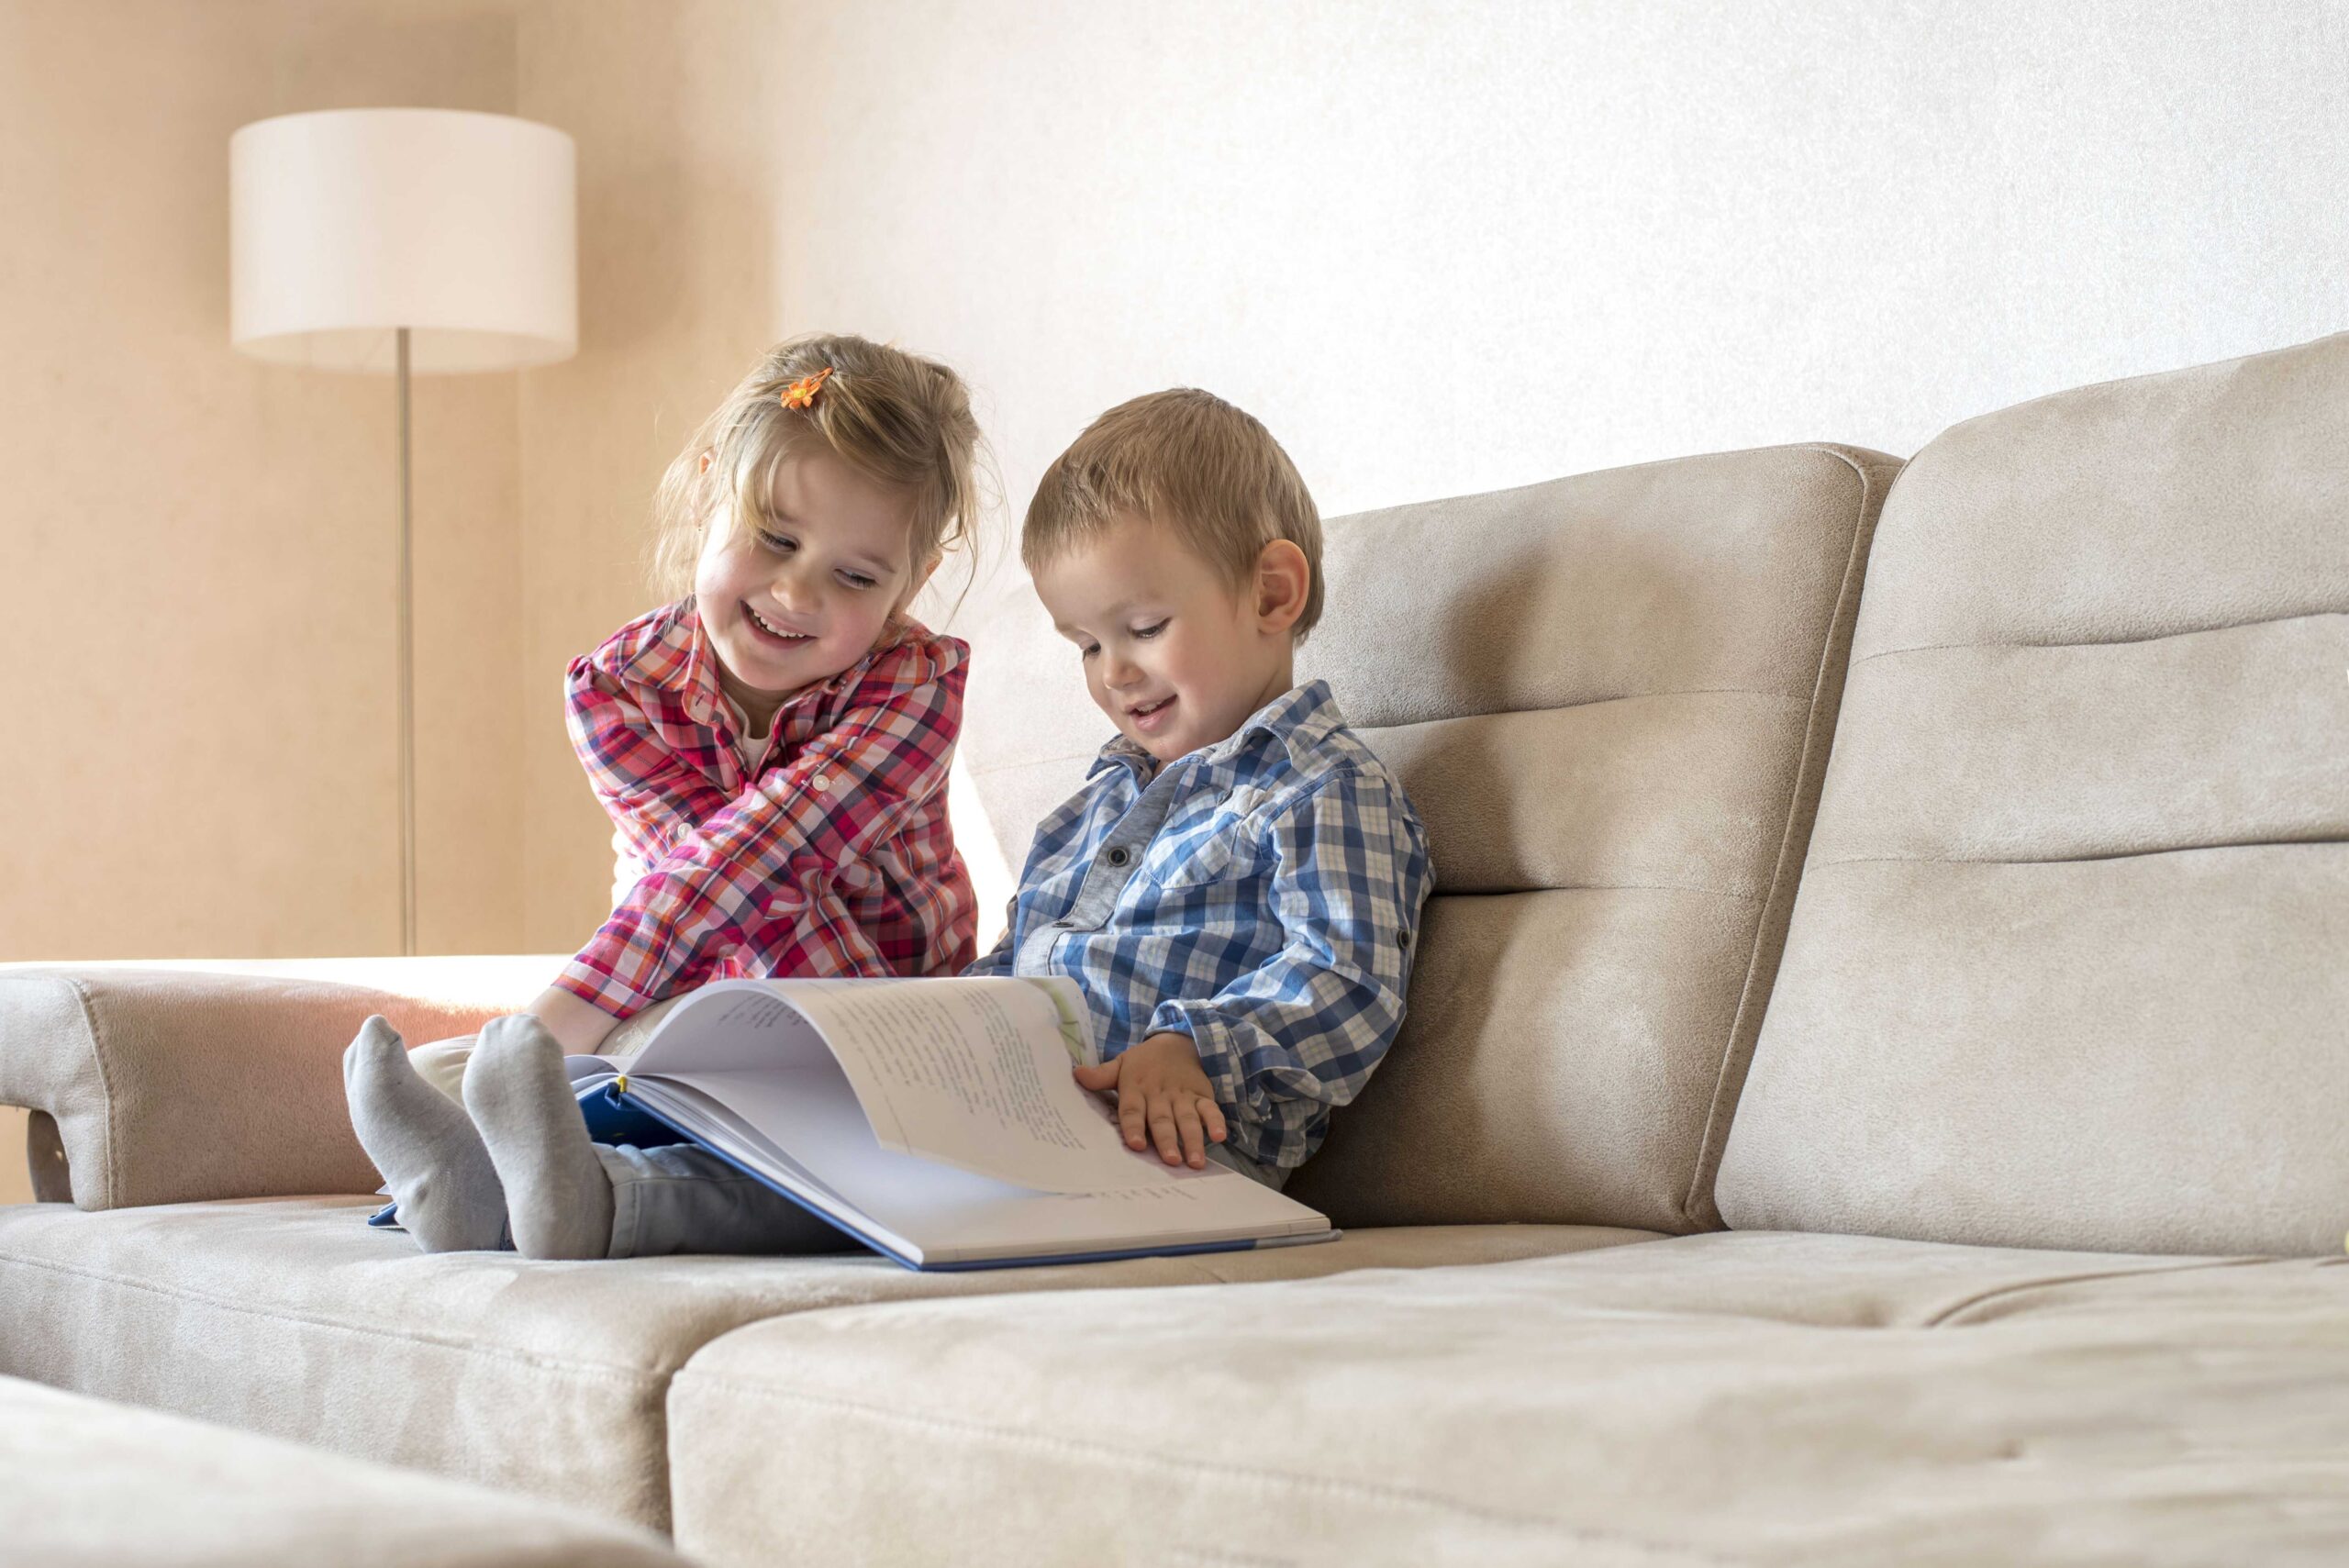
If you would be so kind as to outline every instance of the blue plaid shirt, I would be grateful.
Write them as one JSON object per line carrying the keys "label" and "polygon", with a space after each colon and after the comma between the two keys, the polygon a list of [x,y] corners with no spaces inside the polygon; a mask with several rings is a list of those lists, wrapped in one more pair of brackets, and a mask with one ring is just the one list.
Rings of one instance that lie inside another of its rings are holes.
{"label": "blue plaid shirt", "polygon": [[1103,749],[1084,789],[1039,825],[1002,943],[966,972],[974,975],[1059,974],[1076,981],[1087,999],[1104,1061],[1156,1032],[1189,1035],[1228,1119],[1228,1148],[1265,1166],[1297,1167],[1320,1145],[1331,1109],[1354,1098],[1390,1044],[1401,1021],[1419,912],[1432,883],[1424,833],[1398,783],[1346,725],[1325,682],[1294,689],[1253,715],[1234,736],[1163,766],[1122,735]]}

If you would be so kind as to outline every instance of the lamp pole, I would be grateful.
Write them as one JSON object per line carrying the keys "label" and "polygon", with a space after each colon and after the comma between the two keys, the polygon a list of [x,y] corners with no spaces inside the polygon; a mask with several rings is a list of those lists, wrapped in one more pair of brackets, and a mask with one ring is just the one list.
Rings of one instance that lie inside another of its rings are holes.
{"label": "lamp pole", "polygon": [[417,848],[414,686],[410,361],[410,328],[397,328],[396,393],[398,415],[399,510],[397,582],[398,708],[398,802],[400,819],[401,951],[406,957],[417,952]]}

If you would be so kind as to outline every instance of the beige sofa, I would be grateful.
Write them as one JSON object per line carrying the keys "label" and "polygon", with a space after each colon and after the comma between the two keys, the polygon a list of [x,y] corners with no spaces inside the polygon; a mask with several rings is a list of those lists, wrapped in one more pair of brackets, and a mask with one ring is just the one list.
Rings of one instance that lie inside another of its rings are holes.
{"label": "beige sofa", "polygon": [[648,1531],[578,1516],[577,1511],[439,1477],[421,1476],[236,1430],[0,1377],[0,1562],[51,1568],[684,1568],[684,1560]]}
{"label": "beige sofa", "polygon": [[[1954,427],[1909,462],[1830,446],[1698,457],[1334,522],[1329,622],[1308,654],[1420,804],[1439,866],[1404,1040],[1294,1189],[1349,1229],[1329,1247],[970,1275],[918,1276],[870,1257],[531,1264],[495,1253],[429,1258],[359,1223],[373,1180],[339,1116],[336,1052],[365,1010],[404,1008],[412,1039],[463,1027],[484,998],[98,970],[0,975],[0,1099],[36,1107],[36,1179],[61,1202],[0,1211],[0,1370],[554,1497],[672,1531],[689,1555],[748,1562],[2340,1562],[2349,1552],[2349,335],[2244,361],[2064,394]],[[966,750],[1008,839],[1069,788],[1098,737],[1036,619],[1008,597],[984,619]]]}

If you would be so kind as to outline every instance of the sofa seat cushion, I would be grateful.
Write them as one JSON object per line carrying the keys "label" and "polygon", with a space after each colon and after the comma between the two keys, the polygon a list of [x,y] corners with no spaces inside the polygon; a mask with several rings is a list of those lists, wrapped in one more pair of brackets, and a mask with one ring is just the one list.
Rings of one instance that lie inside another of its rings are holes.
{"label": "sofa seat cushion", "polygon": [[952,1539],[959,1561],[1030,1565],[1124,1562],[1694,1564],[2341,1562],[2349,1552],[2349,1263],[1987,1251],[1866,1238],[1731,1232],[1467,1270],[1376,1272],[1202,1294],[1124,1292],[1008,1302],[917,1303],[764,1322],[713,1341],[672,1384],[676,1540],[713,1564],[775,1561],[795,1551],[831,1562],[918,1561]]}
{"label": "sofa seat cushion", "polygon": [[523,1262],[511,1253],[421,1254],[406,1236],[366,1227],[371,1197],[258,1199],[84,1213],[58,1204],[0,1208],[0,1372],[514,1488],[658,1528],[668,1518],[662,1406],[670,1375],[706,1341],[751,1321],[810,1308],[937,1296],[1214,1283],[1322,1274],[1353,1268],[1464,1264],[1649,1240],[1644,1232],[1557,1227],[1489,1227],[1353,1232],[1336,1242],[1275,1250],[969,1273],[916,1274],[867,1251],[795,1259],[682,1257],[574,1263]]}
{"label": "sofa seat cushion", "polygon": [[173,1568],[304,1568],[321,1563],[391,1568],[683,1568],[683,1561],[656,1538],[538,1501],[360,1462],[219,1427],[0,1377],[0,1511],[8,1518],[0,1560],[54,1568],[114,1568],[128,1563]]}

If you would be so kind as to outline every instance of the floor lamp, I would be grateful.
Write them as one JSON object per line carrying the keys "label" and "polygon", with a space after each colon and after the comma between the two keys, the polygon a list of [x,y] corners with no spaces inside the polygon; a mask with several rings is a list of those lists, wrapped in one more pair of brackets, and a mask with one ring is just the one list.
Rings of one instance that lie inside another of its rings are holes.
{"label": "floor lamp", "polygon": [[411,374],[507,370],[561,361],[576,350],[575,151],[571,137],[550,127],[506,116],[430,109],[397,108],[316,112],[267,118],[240,128],[230,139],[231,339],[236,349],[266,361],[318,369],[395,375],[398,438],[397,694],[402,952],[417,951],[409,384]]}

